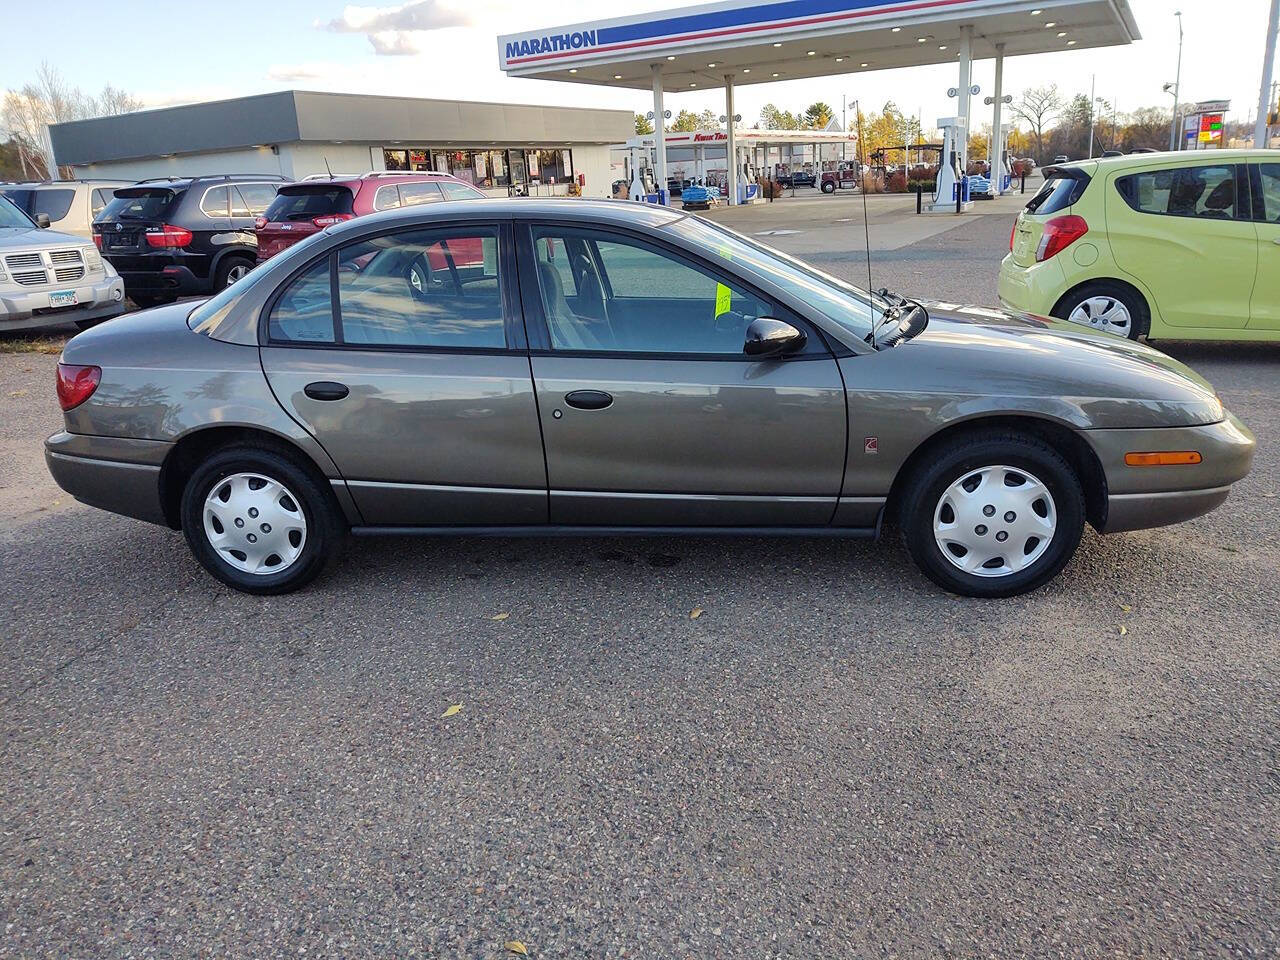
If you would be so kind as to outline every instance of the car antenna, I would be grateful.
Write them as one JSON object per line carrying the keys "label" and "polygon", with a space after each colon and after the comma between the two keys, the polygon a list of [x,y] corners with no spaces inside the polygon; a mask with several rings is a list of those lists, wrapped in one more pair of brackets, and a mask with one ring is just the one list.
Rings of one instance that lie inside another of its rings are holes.
{"label": "car antenna", "polygon": [[333,174],[327,159],[327,155],[322,155],[325,164],[329,179],[333,181]]}
{"label": "car antenna", "polygon": [[861,194],[864,218],[864,235],[866,246],[866,260],[868,280],[867,292],[870,297],[874,294],[874,287],[872,281],[872,258],[870,246],[868,212],[866,196],[866,175],[863,171],[864,162],[863,157],[863,126],[859,100],[854,100],[855,115],[858,134],[857,153],[859,172],[859,189]]}

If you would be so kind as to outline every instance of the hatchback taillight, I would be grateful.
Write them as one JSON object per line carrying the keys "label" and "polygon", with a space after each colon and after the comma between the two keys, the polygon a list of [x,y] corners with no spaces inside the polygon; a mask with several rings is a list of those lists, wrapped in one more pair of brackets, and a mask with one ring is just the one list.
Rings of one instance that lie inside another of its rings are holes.
{"label": "hatchback taillight", "polygon": [[1013,252],[1018,223],[1016,218],[1012,226],[1009,241],[1009,248],[1010,252]]}
{"label": "hatchback taillight", "polygon": [[330,214],[316,217],[312,219],[312,223],[319,228],[323,228],[328,226],[335,225],[353,219],[353,214]]}
{"label": "hatchback taillight", "polygon": [[1036,253],[1036,262],[1042,262],[1051,258],[1069,246],[1088,232],[1088,223],[1081,217],[1074,214],[1054,218],[1046,222]]}
{"label": "hatchback taillight", "polygon": [[56,384],[59,403],[63,411],[70,410],[86,401],[98,387],[101,377],[101,368],[97,366],[60,363],[57,365]]}
{"label": "hatchback taillight", "polygon": [[163,226],[148,229],[145,235],[148,245],[154,248],[182,248],[188,246],[192,240],[192,233],[187,229],[165,223]]}

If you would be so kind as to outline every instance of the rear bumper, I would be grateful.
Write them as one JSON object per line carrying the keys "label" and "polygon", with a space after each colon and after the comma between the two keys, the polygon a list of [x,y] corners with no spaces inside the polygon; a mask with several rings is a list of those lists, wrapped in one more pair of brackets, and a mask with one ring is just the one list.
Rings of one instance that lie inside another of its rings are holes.
{"label": "rear bumper", "polygon": [[212,288],[212,279],[208,277],[199,277],[189,267],[182,265],[167,265],[154,270],[140,271],[120,271],[127,292],[154,296],[170,294],[177,296],[190,296],[210,293]]}
{"label": "rear bumper", "polygon": [[1027,313],[1048,316],[1067,287],[1067,279],[1058,257],[1027,267],[1016,264],[1010,255],[1006,255],[1001,264],[998,277],[998,298],[1004,308],[1017,313]]}
{"label": "rear bumper", "polygon": [[167,525],[161,494],[160,480],[161,466],[172,445],[166,442],[90,436],[60,432],[45,440],[45,458],[48,469],[59,486],[77,500],[94,507],[153,523]]}
{"label": "rear bumper", "polygon": [[[1107,533],[1161,526],[1182,522],[1213,510],[1227,498],[1231,485],[1246,476],[1251,468],[1256,445],[1253,435],[1234,415],[1216,424],[1175,428],[1120,430],[1094,430],[1082,432],[1100,461],[1107,481],[1108,507],[1106,519],[1099,531]],[[1191,450],[1201,453],[1202,462],[1194,465],[1135,467],[1124,464],[1125,453]]]}
{"label": "rear bumper", "polygon": [[109,276],[99,281],[74,283],[58,290],[75,290],[78,303],[70,308],[50,308],[49,297],[54,288],[0,294],[0,331],[12,331],[32,329],[86,320],[104,319],[124,312],[124,285],[119,277]]}

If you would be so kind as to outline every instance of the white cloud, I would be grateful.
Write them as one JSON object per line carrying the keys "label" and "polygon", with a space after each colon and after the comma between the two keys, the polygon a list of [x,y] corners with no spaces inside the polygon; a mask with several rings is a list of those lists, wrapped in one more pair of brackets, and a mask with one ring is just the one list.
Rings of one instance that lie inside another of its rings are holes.
{"label": "white cloud", "polygon": [[420,52],[424,35],[428,32],[457,27],[473,26],[475,22],[471,11],[454,0],[415,0],[398,6],[380,7],[345,6],[340,17],[327,21],[317,21],[315,25],[319,28],[338,33],[365,33],[376,55],[407,56]]}

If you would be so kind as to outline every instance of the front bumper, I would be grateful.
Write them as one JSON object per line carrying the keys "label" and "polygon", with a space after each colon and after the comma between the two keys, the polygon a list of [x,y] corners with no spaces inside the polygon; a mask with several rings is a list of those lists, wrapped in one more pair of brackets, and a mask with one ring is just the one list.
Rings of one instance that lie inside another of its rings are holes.
{"label": "front bumper", "polygon": [[49,437],[45,443],[45,458],[48,469],[59,486],[74,498],[88,505],[145,521],[164,525],[168,524],[162,501],[160,479],[162,464],[172,446],[169,442],[71,434],[64,431]]}
{"label": "front bumper", "polygon": [[[105,319],[124,312],[124,284],[118,276],[104,276],[101,280],[81,281],[68,286],[35,290],[10,290],[0,294],[0,331],[6,332],[33,329],[87,320]],[[75,306],[54,308],[50,307],[50,293],[75,290],[77,302]]]}
{"label": "front bumper", "polygon": [[[1107,514],[1099,532],[1108,533],[1154,527],[1182,522],[1212,511],[1228,497],[1231,485],[1246,476],[1251,468],[1256,445],[1253,435],[1235,416],[1228,413],[1223,422],[1193,427],[1144,429],[1090,430],[1082,433],[1098,457],[1107,481]],[[1202,462],[1190,465],[1134,467],[1124,464],[1125,453],[1194,450],[1201,454]]]}

